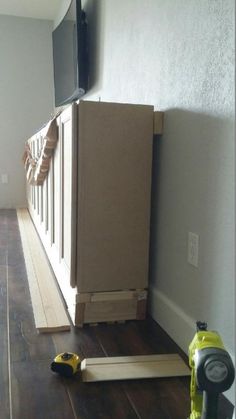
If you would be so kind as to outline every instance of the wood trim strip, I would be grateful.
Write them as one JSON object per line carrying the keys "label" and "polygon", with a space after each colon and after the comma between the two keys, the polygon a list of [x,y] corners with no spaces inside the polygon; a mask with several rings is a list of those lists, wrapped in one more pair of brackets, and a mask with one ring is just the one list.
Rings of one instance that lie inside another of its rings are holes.
{"label": "wood trim strip", "polygon": [[122,380],[165,377],[184,376],[189,376],[191,371],[178,354],[167,354],[165,355],[153,355],[141,356],[119,357],[96,358],[84,359],[81,364],[82,380],[87,382],[98,381]]}
{"label": "wood trim strip", "polygon": [[122,356],[118,356],[100,357],[88,358],[83,361],[86,361],[86,366],[92,365],[115,364],[126,364],[132,362],[132,363],[139,362],[165,361],[170,361],[179,360],[180,356],[176,353],[172,354],[154,354],[146,355]]}
{"label": "wood trim strip", "polygon": [[42,332],[49,332],[70,330],[70,323],[63,303],[53,275],[41,244],[28,212],[26,209],[18,209],[17,213],[21,237],[25,261],[31,297],[36,328]]}

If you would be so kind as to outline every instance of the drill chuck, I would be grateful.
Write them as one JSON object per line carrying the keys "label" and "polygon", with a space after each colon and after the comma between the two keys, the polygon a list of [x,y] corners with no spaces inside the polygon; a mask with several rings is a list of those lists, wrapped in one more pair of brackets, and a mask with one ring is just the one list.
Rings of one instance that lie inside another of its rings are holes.
{"label": "drill chuck", "polygon": [[209,392],[220,393],[225,391],[230,388],[234,380],[234,367],[231,359],[227,351],[223,349],[217,348],[205,348],[195,352],[195,363],[196,379],[197,385],[200,390]]}

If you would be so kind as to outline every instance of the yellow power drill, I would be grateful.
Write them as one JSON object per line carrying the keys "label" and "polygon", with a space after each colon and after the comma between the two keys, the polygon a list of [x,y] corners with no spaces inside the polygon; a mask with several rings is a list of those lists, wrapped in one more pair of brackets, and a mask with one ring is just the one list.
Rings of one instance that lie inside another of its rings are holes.
{"label": "yellow power drill", "polygon": [[207,324],[203,322],[197,321],[197,331],[189,347],[189,363],[191,370],[191,382],[190,386],[191,408],[191,414],[189,419],[217,419],[218,401],[219,395],[230,388],[234,380],[235,375],[235,371],[233,363],[228,353],[224,347],[223,343],[218,333],[214,331],[207,331]]}

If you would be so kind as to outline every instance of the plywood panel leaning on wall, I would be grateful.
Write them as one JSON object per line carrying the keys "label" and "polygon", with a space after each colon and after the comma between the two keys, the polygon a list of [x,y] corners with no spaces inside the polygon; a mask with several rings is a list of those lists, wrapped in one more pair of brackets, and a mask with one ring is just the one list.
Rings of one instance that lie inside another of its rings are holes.
{"label": "plywood panel leaning on wall", "polygon": [[152,156],[153,126],[153,106],[147,106],[83,101],[79,105],[78,110],[79,132],[78,155],[78,199],[77,286],[78,292],[112,291],[116,290],[144,288],[148,286],[148,262]]}
{"label": "plywood panel leaning on wall", "polygon": [[[153,106],[82,101],[69,106],[57,117],[58,135],[58,143],[51,160],[48,176],[42,186],[31,186],[27,188],[30,213],[40,237],[66,302],[73,323],[79,326],[88,323],[145,318],[148,283],[150,213],[153,135],[162,133],[163,125],[163,112],[153,112]],[[44,135],[43,129],[30,140],[32,153],[37,152],[38,142]]]}

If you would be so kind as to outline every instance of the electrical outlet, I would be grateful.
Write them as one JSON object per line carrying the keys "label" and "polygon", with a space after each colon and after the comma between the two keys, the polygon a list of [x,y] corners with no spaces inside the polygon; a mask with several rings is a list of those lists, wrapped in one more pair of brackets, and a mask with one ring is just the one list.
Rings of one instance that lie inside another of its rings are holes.
{"label": "electrical outlet", "polygon": [[188,263],[196,267],[198,267],[199,246],[199,235],[195,234],[196,233],[189,232],[188,235]]}
{"label": "electrical outlet", "polygon": [[2,184],[7,184],[8,182],[8,175],[6,174],[2,174],[1,176],[1,180]]}

